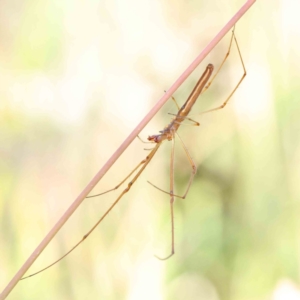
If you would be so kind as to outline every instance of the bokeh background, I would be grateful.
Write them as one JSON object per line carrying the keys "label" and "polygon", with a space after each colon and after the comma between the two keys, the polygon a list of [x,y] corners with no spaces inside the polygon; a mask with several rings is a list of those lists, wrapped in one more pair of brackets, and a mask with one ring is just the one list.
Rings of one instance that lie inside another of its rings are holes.
{"label": "bokeh background", "polygon": [[[175,223],[176,255],[163,263],[155,258],[153,254],[164,256],[170,252],[170,224],[169,197],[147,184],[147,179],[165,190],[169,185],[170,143],[166,143],[131,190],[98,228],[78,249],[57,265],[37,276],[19,283],[7,299],[140,299],[205,300],[300,299],[299,268],[300,225],[299,220],[300,164],[300,74],[300,4],[298,0],[258,1],[237,24],[236,33],[248,75],[225,109],[204,116],[198,113],[223,102],[243,73],[235,47],[215,82],[194,108],[192,117],[201,123],[201,127],[181,126],[180,133],[198,167],[197,174],[187,198],[175,202]],[[0,2],[0,288],[2,290],[42,239],[113,152],[187,66],[245,1],[184,1],[132,0],[128,1],[4,0]],[[120,192],[116,191],[101,197],[86,200],[79,208],[31,268],[29,273],[39,270],[65,253],[80,239],[105,211]],[[122,180],[147,154],[144,144],[136,139],[95,189],[95,193],[107,190]],[[228,50],[230,33],[174,95],[179,103],[183,103],[208,62],[219,65]],[[183,193],[190,174],[190,166],[178,142],[176,148],[176,193]],[[144,139],[162,129],[170,120],[168,113],[176,113],[176,108],[170,100],[140,135]]]}

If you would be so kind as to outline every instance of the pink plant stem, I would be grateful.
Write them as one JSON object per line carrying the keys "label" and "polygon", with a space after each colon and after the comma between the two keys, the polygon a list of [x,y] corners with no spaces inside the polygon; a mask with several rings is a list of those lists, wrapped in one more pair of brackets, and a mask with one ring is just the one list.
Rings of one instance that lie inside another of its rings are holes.
{"label": "pink plant stem", "polygon": [[160,109],[165,103],[187,78],[209,53],[219,42],[233,26],[245,13],[254,3],[257,0],[248,0],[232,18],[204,49],[199,55],[174,83],[170,88],[131,133],[101,169],[79,195],[67,210],[50,231],[30,256],[24,264],[15,275],[0,295],[0,300],[5,299],[25,273],[45,248],[60,229],[86,197],[115,162],[140,132]]}

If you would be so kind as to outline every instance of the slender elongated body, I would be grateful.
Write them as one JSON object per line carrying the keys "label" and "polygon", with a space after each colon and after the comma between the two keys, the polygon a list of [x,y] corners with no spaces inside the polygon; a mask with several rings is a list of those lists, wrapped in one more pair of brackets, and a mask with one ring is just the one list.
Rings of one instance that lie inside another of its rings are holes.
{"label": "slender elongated body", "polygon": [[157,143],[161,142],[165,140],[172,140],[173,136],[180,126],[181,124],[190,112],[192,108],[212,74],[214,68],[212,64],[208,64],[204,72],[198,81],[190,95],[183,106],[181,107],[176,116],[170,123],[170,124],[163,129],[158,135],[153,135],[148,137],[148,140]]}

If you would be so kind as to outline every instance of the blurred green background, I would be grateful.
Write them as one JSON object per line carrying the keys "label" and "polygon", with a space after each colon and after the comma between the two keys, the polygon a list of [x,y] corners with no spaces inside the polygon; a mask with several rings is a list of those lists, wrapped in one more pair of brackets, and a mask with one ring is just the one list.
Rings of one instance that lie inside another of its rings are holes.
{"label": "blurred green background", "polygon": [[[164,262],[158,261],[152,254],[164,256],[170,252],[170,224],[169,197],[147,184],[147,179],[165,190],[169,185],[170,143],[165,143],[139,180],[99,227],[79,248],[57,265],[41,274],[18,284],[7,299],[155,299],[160,300],[203,299],[207,300],[300,299],[299,272],[299,239],[300,117],[300,54],[300,4],[298,0],[258,1],[237,24],[236,33],[248,75],[224,110],[201,116],[196,113],[222,103],[242,74],[242,67],[235,48],[215,82],[194,108],[192,117],[201,123],[200,127],[182,126],[179,131],[199,169],[187,198],[175,201],[175,256]],[[113,152],[187,66],[240,7],[245,1],[183,1],[133,0],[129,1],[5,0],[0,2],[0,214],[0,291],[4,288],[42,239]],[[87,200],[83,203],[27,273],[35,272],[64,254],[89,230],[120,192],[116,191],[101,197]],[[96,188],[95,193],[114,187],[146,156],[145,146],[136,139]],[[226,53],[230,38],[229,33],[174,96],[181,106],[208,62],[219,65]],[[183,193],[190,175],[190,167],[182,148],[176,143],[176,193]],[[171,120],[167,112],[176,113],[176,108],[170,100],[142,133],[143,138],[158,132]]]}

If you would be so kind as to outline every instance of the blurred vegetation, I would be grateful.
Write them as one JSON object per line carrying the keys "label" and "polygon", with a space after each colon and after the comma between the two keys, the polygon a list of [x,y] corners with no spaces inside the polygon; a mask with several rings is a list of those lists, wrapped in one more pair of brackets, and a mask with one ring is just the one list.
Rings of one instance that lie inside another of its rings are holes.
{"label": "blurred vegetation", "polygon": [[[167,142],[132,189],[91,236],[74,253],[46,272],[18,284],[8,299],[165,299],[247,300],[258,299],[300,299],[299,276],[299,198],[300,152],[299,51],[300,45],[299,3],[291,0],[257,2],[237,25],[237,36],[246,66],[248,75],[226,108],[221,111],[201,116],[196,113],[223,102],[243,73],[235,48],[217,79],[195,108],[192,117],[202,124],[199,128],[187,126],[180,128],[180,133],[199,169],[187,198],[175,202],[175,221],[176,255],[165,262],[158,261],[152,254],[164,255],[170,252],[170,217],[168,196],[146,184],[147,179],[163,189],[168,189],[169,175],[170,146]],[[2,1],[0,5],[0,53],[1,73],[0,98],[0,285],[2,290],[42,239],[79,193],[161,95],[243,3],[243,1],[125,1],[32,1]],[[83,236],[105,211],[120,192],[116,191],[99,198],[89,199],[83,203],[32,267],[29,273],[39,270],[65,253]],[[143,146],[137,139],[96,188],[95,193],[114,187],[146,156]],[[182,104],[208,62],[219,65],[227,50],[230,37],[228,35],[174,96]],[[178,140],[176,146],[176,193],[183,194],[190,175],[190,166]],[[177,110],[171,101],[141,133],[143,138],[162,129],[170,119],[169,113]]]}

